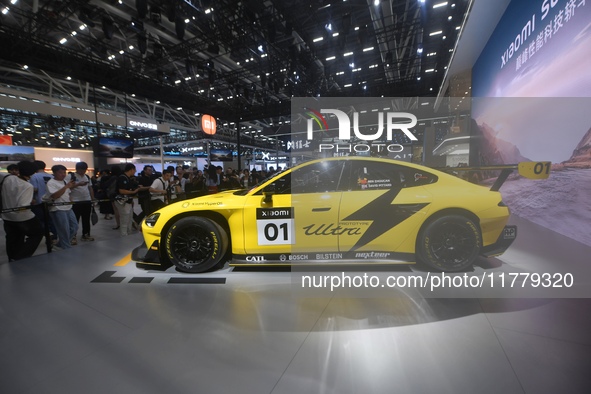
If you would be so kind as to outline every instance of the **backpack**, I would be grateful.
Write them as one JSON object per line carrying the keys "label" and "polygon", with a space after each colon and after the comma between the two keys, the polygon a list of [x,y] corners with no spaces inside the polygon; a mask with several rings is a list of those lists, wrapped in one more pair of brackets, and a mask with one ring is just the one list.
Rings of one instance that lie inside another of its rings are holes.
{"label": "backpack", "polygon": [[2,189],[4,181],[8,176],[12,176],[12,174],[5,174],[0,181],[0,212],[3,208],[2,193]]}
{"label": "backpack", "polygon": [[112,200],[119,194],[118,192],[117,185],[118,177],[114,176],[112,176],[108,181],[106,187],[106,197]]}

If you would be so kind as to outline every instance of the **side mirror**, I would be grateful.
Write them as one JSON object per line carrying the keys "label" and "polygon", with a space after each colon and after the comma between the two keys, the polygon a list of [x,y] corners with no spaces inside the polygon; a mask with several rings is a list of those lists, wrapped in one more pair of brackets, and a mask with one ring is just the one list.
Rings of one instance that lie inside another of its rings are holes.
{"label": "side mirror", "polygon": [[274,192],[270,191],[263,191],[264,198],[263,199],[263,203],[266,204],[271,204],[273,201],[273,197]]}
{"label": "side mirror", "polygon": [[272,199],[273,193],[274,195],[276,191],[276,187],[275,183],[272,183],[268,185],[263,189],[264,200],[263,198],[263,203],[267,204],[271,204],[273,201],[273,197]]}

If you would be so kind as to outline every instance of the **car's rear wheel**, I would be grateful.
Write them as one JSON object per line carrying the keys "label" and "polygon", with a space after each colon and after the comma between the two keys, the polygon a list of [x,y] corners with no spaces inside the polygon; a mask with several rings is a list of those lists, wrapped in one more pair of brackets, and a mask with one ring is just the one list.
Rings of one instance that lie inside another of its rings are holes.
{"label": "car's rear wheel", "polygon": [[462,271],[472,266],[480,252],[481,246],[481,235],[478,226],[470,219],[466,217],[458,215],[448,215],[436,219],[431,222],[421,231],[417,240],[417,248],[416,253],[419,261],[431,268],[441,271],[450,272]]}
{"label": "car's rear wheel", "polygon": [[225,231],[215,222],[207,218],[201,217],[185,217],[174,223],[169,229],[165,237],[165,252],[169,260],[181,271],[193,273],[198,273],[206,271],[217,265],[222,259],[228,247],[228,237]]}

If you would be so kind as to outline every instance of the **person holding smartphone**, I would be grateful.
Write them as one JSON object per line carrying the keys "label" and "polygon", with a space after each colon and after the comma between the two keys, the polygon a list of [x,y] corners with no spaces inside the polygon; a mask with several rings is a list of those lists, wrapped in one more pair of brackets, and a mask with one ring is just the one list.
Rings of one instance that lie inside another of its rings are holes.
{"label": "person holding smartphone", "polygon": [[[66,249],[71,247],[71,240],[76,235],[78,228],[78,223],[72,209],[72,205],[51,205],[49,208],[51,220],[54,222],[58,238],[59,239],[57,245],[59,248]],[[51,200],[55,203],[64,203],[71,202],[70,197],[71,189],[76,187],[76,180],[72,179],[68,182],[65,181],[67,168],[62,165],[54,165],[52,168],[54,178],[49,180],[46,186],[47,192],[51,196]]]}
{"label": "person holding smartphone", "polygon": [[[66,178],[66,182],[75,181],[75,186],[71,190],[70,197],[72,202],[77,202],[72,207],[77,223],[82,219],[82,241],[94,241],[94,238],[90,236],[91,224],[90,220],[92,209],[92,200],[94,200],[94,192],[90,181],[90,177],[86,174],[88,167],[87,163],[81,161],[75,164],[76,173],[70,173]],[[71,241],[72,246],[77,244],[77,238],[75,233]]]}

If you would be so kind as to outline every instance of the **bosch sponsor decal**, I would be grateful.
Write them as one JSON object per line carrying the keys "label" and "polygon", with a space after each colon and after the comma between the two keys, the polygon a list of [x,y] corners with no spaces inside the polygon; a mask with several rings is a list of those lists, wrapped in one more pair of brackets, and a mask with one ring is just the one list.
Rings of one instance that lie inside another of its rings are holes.
{"label": "bosch sponsor decal", "polygon": [[287,207],[285,208],[256,208],[257,235],[258,245],[287,245],[295,243],[294,207]]}
{"label": "bosch sponsor decal", "polygon": [[303,261],[308,260],[310,259],[308,254],[291,254],[285,255],[287,254],[282,254],[278,257],[281,262],[292,261]]}

